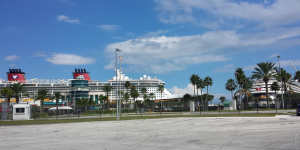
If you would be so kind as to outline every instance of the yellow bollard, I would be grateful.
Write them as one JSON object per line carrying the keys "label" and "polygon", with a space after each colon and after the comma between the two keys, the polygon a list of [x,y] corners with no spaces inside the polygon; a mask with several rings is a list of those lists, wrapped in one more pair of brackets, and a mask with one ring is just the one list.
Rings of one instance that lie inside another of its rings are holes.
{"label": "yellow bollard", "polygon": [[151,114],[151,107],[149,110],[149,114]]}

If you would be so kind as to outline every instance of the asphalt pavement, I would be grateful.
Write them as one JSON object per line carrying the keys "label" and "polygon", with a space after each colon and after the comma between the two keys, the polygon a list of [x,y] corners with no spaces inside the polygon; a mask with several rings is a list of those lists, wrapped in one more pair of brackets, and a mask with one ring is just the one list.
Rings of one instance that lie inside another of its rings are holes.
{"label": "asphalt pavement", "polygon": [[276,150],[299,149],[299,137],[300,117],[288,117],[288,114],[274,117],[194,117],[174,118],[152,119],[138,120],[89,122],[56,124],[31,125],[3,126],[0,127],[0,149],[79,149],[116,150],[116,149],[129,150],[158,150],[169,149],[173,150],[192,149],[222,149],[239,150],[268,149]]}

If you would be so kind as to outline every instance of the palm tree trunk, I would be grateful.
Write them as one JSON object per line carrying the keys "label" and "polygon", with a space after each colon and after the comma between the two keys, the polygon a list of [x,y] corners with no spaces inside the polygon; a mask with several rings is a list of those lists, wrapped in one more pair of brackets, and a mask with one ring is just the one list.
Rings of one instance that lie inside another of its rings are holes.
{"label": "palm tree trunk", "polygon": [[195,95],[195,84],[194,86],[194,97]]}
{"label": "palm tree trunk", "polygon": [[197,89],[197,103],[198,101],[198,87]]}
{"label": "palm tree trunk", "polygon": [[56,112],[58,117],[58,100],[56,100],[57,111]]}
{"label": "palm tree trunk", "polygon": [[233,101],[233,93],[231,89],[232,99]]}
{"label": "palm tree trunk", "polygon": [[[211,85],[210,87],[210,96],[211,94]],[[211,103],[212,105],[212,101],[211,99]]]}
{"label": "palm tree trunk", "polygon": [[208,84],[207,86],[207,90],[206,103],[206,108],[207,106],[206,110],[208,111]]}
{"label": "palm tree trunk", "polygon": [[203,102],[202,91],[202,87],[201,89],[201,97],[202,103],[201,103],[203,106]]}
{"label": "palm tree trunk", "polygon": [[162,106],[163,108],[162,103],[162,91],[161,94],[161,112],[162,110]]}
{"label": "palm tree trunk", "polygon": [[135,104],[134,109],[136,109],[136,105],[135,98],[134,96],[134,106]]}
{"label": "palm tree trunk", "polygon": [[269,107],[269,103],[268,90],[267,82],[265,82],[266,91],[267,105],[268,109]]}

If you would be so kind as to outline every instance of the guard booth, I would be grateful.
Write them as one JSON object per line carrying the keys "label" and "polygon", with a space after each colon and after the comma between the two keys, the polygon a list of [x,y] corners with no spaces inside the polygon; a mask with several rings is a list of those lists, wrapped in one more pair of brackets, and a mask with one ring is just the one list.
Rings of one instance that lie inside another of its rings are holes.
{"label": "guard booth", "polygon": [[223,103],[224,107],[224,110],[236,110],[236,101],[234,100],[230,100],[232,101],[226,101]]}
{"label": "guard booth", "polygon": [[13,105],[13,120],[30,120],[31,118],[31,106],[27,104],[15,104],[17,105]]}

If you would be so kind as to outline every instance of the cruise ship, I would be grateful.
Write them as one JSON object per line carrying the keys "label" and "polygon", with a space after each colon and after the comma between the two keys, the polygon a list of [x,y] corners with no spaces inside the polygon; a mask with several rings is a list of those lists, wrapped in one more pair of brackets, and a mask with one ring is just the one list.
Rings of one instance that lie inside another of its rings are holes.
{"label": "cruise ship", "polygon": [[[259,105],[265,105],[267,104],[266,99],[266,89],[265,82],[262,80],[264,79],[257,79],[252,85],[252,87],[250,91],[253,95],[255,98],[259,98]],[[267,84],[267,85],[269,96],[274,102],[275,95],[275,91],[272,91],[270,87],[274,82],[278,82],[280,88],[277,92],[276,90],[276,94],[282,94],[283,91],[284,93],[284,85],[280,82],[282,81],[278,81],[275,79],[270,79]],[[300,93],[300,84],[298,80],[289,79],[292,84],[286,83],[286,86],[287,90],[297,93]]]}
{"label": "cruise ship", "polygon": [[[99,96],[107,94],[103,91],[103,85],[109,84],[114,88],[109,94],[109,98],[112,103],[116,100],[116,77],[118,80],[118,90],[122,90],[125,94],[126,91],[129,92],[129,88],[127,91],[124,85],[126,81],[129,81],[131,84],[136,86],[136,90],[141,94],[136,100],[143,100],[143,95],[140,90],[145,87],[147,90],[147,94],[154,93],[155,95],[154,100],[166,99],[174,97],[166,88],[162,93],[158,89],[158,85],[165,85],[165,82],[159,79],[144,75],[138,79],[131,79],[119,70],[116,70],[118,75],[104,82],[92,80],[88,72],[84,69],[76,69],[72,74],[74,79],[27,79],[24,72],[21,71],[21,69],[9,69],[9,72],[7,72],[7,81],[0,79],[0,90],[5,87],[9,87],[15,83],[19,83],[23,84],[26,90],[30,97],[21,96],[21,102],[27,102],[31,104],[34,103],[39,105],[39,102],[35,102],[33,99],[37,94],[38,89],[47,89],[52,96],[54,92],[61,92],[62,95],[66,97],[64,101],[72,101],[82,97],[91,98],[98,104],[100,103]],[[46,103],[51,103],[50,100],[46,100]],[[1,98],[0,101],[1,102],[5,99]],[[16,100],[10,100],[14,102]]]}

